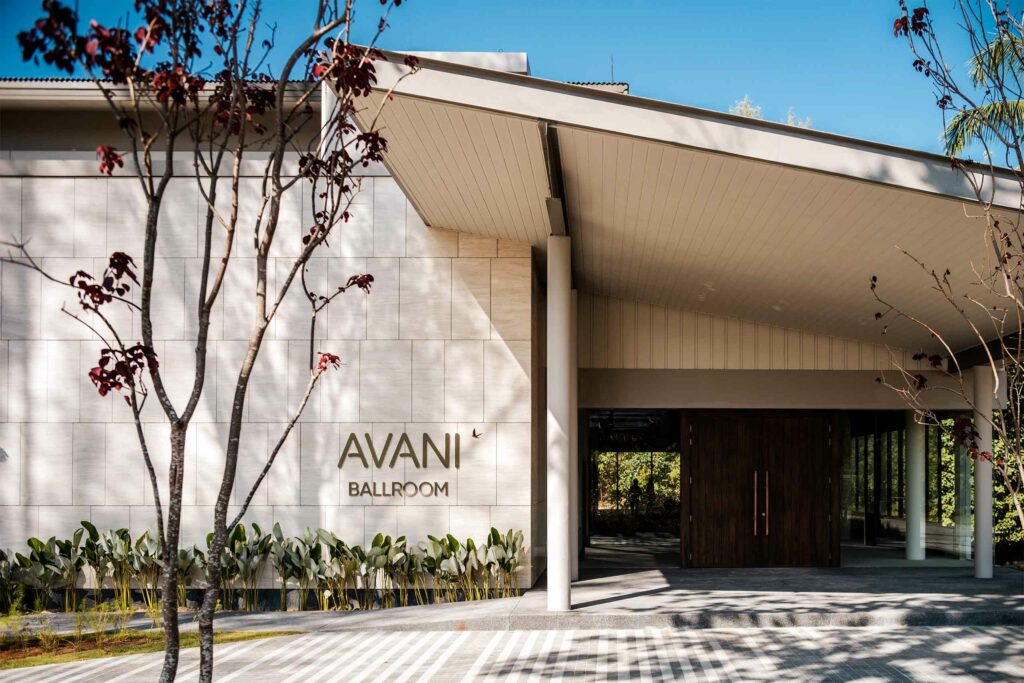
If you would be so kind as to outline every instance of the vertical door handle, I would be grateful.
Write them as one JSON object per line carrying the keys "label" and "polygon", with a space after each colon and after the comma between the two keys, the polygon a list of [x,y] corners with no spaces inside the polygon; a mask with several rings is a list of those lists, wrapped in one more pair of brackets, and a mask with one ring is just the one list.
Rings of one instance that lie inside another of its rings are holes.
{"label": "vertical door handle", "polygon": [[753,535],[755,538],[758,534],[758,506],[757,502],[758,498],[758,474],[756,469],[753,474]]}
{"label": "vertical door handle", "polygon": [[767,537],[770,533],[770,492],[769,477],[770,473],[766,469],[765,476],[765,536]]}

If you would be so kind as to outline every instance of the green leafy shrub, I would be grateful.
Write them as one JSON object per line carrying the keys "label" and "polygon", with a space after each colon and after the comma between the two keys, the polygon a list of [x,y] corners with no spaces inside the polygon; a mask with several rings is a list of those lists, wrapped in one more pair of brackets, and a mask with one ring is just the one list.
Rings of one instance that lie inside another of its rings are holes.
{"label": "green leafy shrub", "polygon": [[508,530],[505,534],[501,534],[497,529],[492,528],[488,538],[488,543],[486,549],[488,560],[497,593],[502,597],[514,597],[519,595],[518,572],[525,556],[524,535],[520,530]]}
{"label": "green leafy shrub", "polygon": [[[375,535],[368,546],[349,545],[329,531],[305,529],[298,537],[286,537],[278,523],[268,535],[257,524],[236,526],[230,533],[222,557],[222,607],[236,610],[240,594],[245,611],[256,610],[259,582],[269,559],[280,583],[280,609],[286,609],[289,585],[297,587],[298,609],[306,609],[312,593],[320,610],[372,609],[435,602],[450,602],[519,595],[517,574],[525,554],[523,532],[492,529],[482,544],[472,539],[460,540],[453,535],[431,536],[413,549],[405,536]],[[28,540],[28,555],[0,551],[0,607],[16,610],[26,586],[34,590],[37,609],[42,609],[57,588],[65,588],[64,606],[67,611],[77,610],[76,589],[82,568],[89,565],[95,576],[93,607],[76,624],[105,620],[115,615],[125,620],[135,608],[130,596],[133,583],[139,588],[146,613],[158,624],[160,612],[160,580],[164,565],[159,541],[151,530],[143,533],[133,543],[128,529],[100,531],[85,521],[70,539]],[[197,547],[180,549],[173,567],[179,578],[179,603],[183,605],[197,569],[205,574],[208,557]],[[102,586],[109,579],[114,587],[114,602],[102,602]]]}
{"label": "green leafy shrub", "polygon": [[278,575],[280,583],[280,609],[284,612],[287,608],[287,590],[288,582],[297,579],[301,569],[299,565],[299,555],[295,548],[294,540],[284,535],[279,524],[275,523],[272,530],[270,546],[270,556],[273,567]]}
{"label": "green leafy shrub", "polygon": [[313,591],[319,592],[319,588],[322,582],[320,573],[323,556],[323,546],[317,534],[306,528],[301,536],[293,539],[293,551],[296,556],[296,563],[298,587],[298,605],[300,610],[305,610],[308,603],[309,595]]}
{"label": "green leafy shrub", "polygon": [[135,543],[129,561],[132,574],[142,594],[144,606],[148,614],[152,615],[160,613],[158,593],[159,584],[162,567],[161,549],[158,538],[147,530],[141,534]]}
{"label": "green leafy shrub", "polygon": [[82,553],[81,543],[84,532],[84,528],[78,528],[70,539],[54,541],[57,551],[56,559],[64,582],[64,609],[68,612],[74,612],[77,608],[77,586],[80,574],[85,562],[85,558]]}
{"label": "green leafy shrub", "polygon": [[187,591],[192,586],[193,580],[193,570],[197,564],[197,557],[203,554],[194,546],[191,548],[179,548],[176,563],[177,579],[178,603],[180,607],[187,607]]}
{"label": "green leafy shrub", "polygon": [[94,605],[98,605],[101,601],[103,585],[108,577],[110,568],[106,558],[105,550],[99,531],[89,521],[83,520],[81,524],[86,533],[85,540],[81,550],[86,564],[92,571],[94,575],[93,600]]}
{"label": "green leafy shrub", "polygon": [[111,578],[114,586],[116,606],[123,612],[131,609],[133,605],[131,597],[131,582],[133,575],[134,550],[129,530],[125,528],[114,530],[107,530],[100,535],[101,560],[106,566],[107,573]]}
{"label": "green leafy shrub", "polygon": [[251,527],[251,531],[247,532],[244,524],[239,524],[233,531],[225,550],[232,555],[237,574],[237,578],[242,588],[244,609],[253,612],[256,608],[256,600],[258,583],[267,560],[271,542],[271,536],[263,533],[259,525],[254,523]]}
{"label": "green leafy shrub", "polygon": [[13,553],[0,549],[0,614],[8,614],[20,600],[18,593],[23,591],[23,585],[19,582],[18,571],[18,566]]}
{"label": "green leafy shrub", "polygon": [[457,598],[458,563],[454,558],[454,550],[453,545],[458,545],[458,541],[450,534],[440,539],[430,535],[426,541],[421,542],[419,546],[423,560],[423,567],[432,580],[435,603],[441,602],[443,598],[447,602],[454,602]]}
{"label": "green leafy shrub", "polygon": [[65,578],[57,547],[56,538],[52,537],[45,542],[35,538],[30,538],[27,543],[30,550],[29,555],[16,554],[18,580],[35,591],[35,610],[40,611],[44,610],[50,597],[56,588],[63,586]]}
{"label": "green leafy shrub", "polygon": [[320,603],[321,609],[328,609],[332,603],[335,609],[347,610],[351,608],[351,602],[349,596],[350,582],[354,582],[354,577],[352,571],[352,554],[351,549],[331,532],[323,529],[318,529],[317,534],[321,542],[327,548],[327,555],[321,559],[321,577],[324,585],[319,591],[323,598]]}

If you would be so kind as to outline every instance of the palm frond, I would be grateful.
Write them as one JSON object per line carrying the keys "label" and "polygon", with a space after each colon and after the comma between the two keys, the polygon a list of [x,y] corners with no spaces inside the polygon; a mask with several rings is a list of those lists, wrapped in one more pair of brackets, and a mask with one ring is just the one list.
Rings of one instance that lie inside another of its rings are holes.
{"label": "palm frond", "polygon": [[971,80],[976,85],[987,85],[995,74],[1005,71],[1020,74],[1024,71],[1024,42],[1020,37],[1009,34],[1002,34],[968,60],[968,67]]}
{"label": "palm frond", "polygon": [[1018,136],[1024,128],[1024,100],[999,100],[975,109],[970,109],[959,112],[950,120],[945,132],[946,153],[951,156],[959,156],[971,142],[980,141],[998,145],[1002,144],[998,136],[1012,139]]}

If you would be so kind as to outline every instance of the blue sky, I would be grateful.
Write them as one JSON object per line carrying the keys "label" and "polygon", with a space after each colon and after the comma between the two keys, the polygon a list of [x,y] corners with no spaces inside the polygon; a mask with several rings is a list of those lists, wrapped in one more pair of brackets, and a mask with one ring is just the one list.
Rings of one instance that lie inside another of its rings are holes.
{"label": "blue sky", "polygon": [[[610,57],[614,55],[615,79],[629,82],[634,94],[722,111],[746,94],[764,109],[765,119],[782,120],[791,106],[799,117],[809,116],[815,129],[938,153],[942,121],[928,82],[912,70],[906,44],[892,37],[891,24],[897,12],[897,0],[764,0],[588,1],[529,0],[407,0],[394,14],[381,46],[399,50],[528,51],[533,75],[558,80],[610,80]],[[37,0],[0,0],[0,76],[49,75],[45,70],[22,62],[14,35],[40,14]],[[306,25],[309,5],[301,0],[266,0],[266,16],[278,23],[278,44],[295,40]],[[130,0],[80,0],[80,15],[111,24],[132,4]],[[940,26],[945,26],[947,52],[962,60],[965,55],[953,49],[965,43],[954,23],[953,0],[931,3]],[[364,37],[380,11],[377,0],[359,0]]]}

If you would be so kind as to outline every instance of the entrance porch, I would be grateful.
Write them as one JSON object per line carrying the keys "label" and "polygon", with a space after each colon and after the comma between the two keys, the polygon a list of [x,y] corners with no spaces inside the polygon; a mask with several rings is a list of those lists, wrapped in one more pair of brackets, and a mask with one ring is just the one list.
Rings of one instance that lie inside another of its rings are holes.
{"label": "entrance porch", "polygon": [[[572,598],[582,527],[579,409],[645,409],[767,411],[907,410],[905,401],[876,381],[882,372],[920,373],[932,387],[948,380],[920,355],[971,350],[978,342],[957,311],[931,290],[895,244],[912,245],[915,259],[941,269],[951,261],[982,263],[988,252],[963,209],[974,194],[947,160],[816,132],[763,124],[633,97],[424,60],[415,79],[404,80],[401,67],[382,67],[379,88],[397,87],[383,123],[391,133],[387,163],[426,225],[473,235],[518,239],[533,245],[537,337],[534,410],[547,431],[533,435],[543,460],[533,482],[532,529],[546,574],[548,609],[557,613],[591,601]],[[840,524],[840,458],[824,463],[809,457],[821,448],[823,422],[798,429],[787,416],[776,422],[756,415],[738,432],[703,425],[709,468],[684,475],[704,482],[703,499],[684,497],[679,535],[689,545],[680,562],[703,567],[837,565],[842,536],[883,537],[893,510],[876,485],[878,442],[874,435],[859,480],[874,497]],[[908,559],[923,559],[930,512],[923,505],[927,479],[924,429],[907,428],[904,530]],[[939,392],[929,397],[929,410],[974,410],[981,450],[992,449],[987,420],[997,399],[992,376],[976,366],[954,381],[965,394]],[[981,461],[973,470],[975,577],[992,577],[991,467]],[[946,332],[947,350],[917,326],[901,319],[881,330],[868,282],[880,282],[904,308]],[[1014,180],[1000,177],[993,187],[999,205],[1020,189]],[[703,539],[691,538],[690,516],[702,518]],[[784,444],[779,451],[751,446],[759,440]],[[793,455],[808,465],[785,471]],[[721,472],[716,463],[736,463],[736,472]],[[839,435],[831,423],[832,454]],[[439,143],[445,162],[436,163]],[[742,473],[743,489],[732,487]]]}

